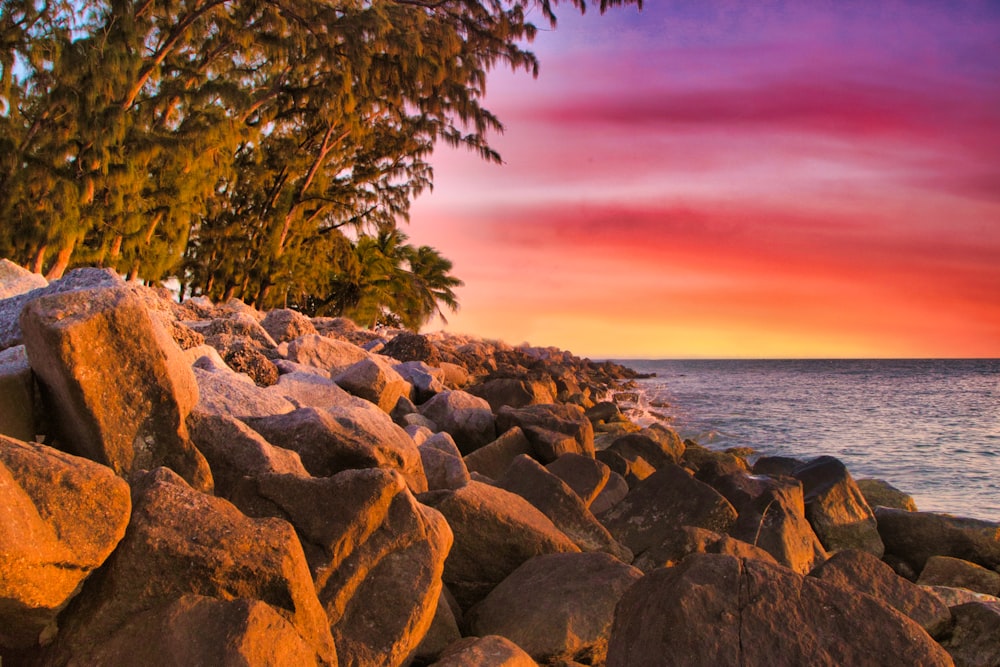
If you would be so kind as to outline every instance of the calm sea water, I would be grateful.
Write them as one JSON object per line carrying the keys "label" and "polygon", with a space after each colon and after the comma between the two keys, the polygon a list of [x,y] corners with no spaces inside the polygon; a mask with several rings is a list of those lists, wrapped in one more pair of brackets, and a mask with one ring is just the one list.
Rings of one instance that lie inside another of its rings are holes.
{"label": "calm sea water", "polygon": [[657,377],[642,381],[638,421],[668,420],[679,433],[714,449],[748,445],[762,455],[785,455],[806,459],[827,453],[842,460],[855,478],[878,477],[913,496],[919,509],[1000,521],[1000,360],[690,360],[628,361],[621,362],[642,373],[657,373]]}

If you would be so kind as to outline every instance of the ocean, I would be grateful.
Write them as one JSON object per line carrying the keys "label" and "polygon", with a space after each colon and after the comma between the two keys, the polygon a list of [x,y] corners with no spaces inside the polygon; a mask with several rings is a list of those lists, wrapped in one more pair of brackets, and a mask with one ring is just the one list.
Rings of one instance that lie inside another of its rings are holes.
{"label": "ocean", "polygon": [[988,360],[622,360],[618,362],[642,373],[656,373],[656,377],[639,381],[640,398],[631,417],[640,423],[664,420],[682,435],[714,449],[748,445],[760,455],[781,455],[807,459],[826,454],[841,459],[855,478],[880,478],[912,496],[919,509],[1000,522],[1000,359]]}

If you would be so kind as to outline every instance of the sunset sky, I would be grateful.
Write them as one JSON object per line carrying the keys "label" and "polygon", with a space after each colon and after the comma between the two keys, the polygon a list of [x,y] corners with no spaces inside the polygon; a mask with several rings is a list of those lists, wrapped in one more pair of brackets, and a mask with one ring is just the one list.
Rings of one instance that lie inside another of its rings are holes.
{"label": "sunset sky", "polygon": [[407,231],[413,242],[434,246],[454,262],[454,273],[467,284],[457,292],[463,308],[449,319],[448,331],[565,348],[593,358],[754,357],[1000,357],[1000,3],[994,1],[807,2],[647,1],[646,6],[576,16],[563,7],[556,31],[540,33],[533,46],[541,61],[541,76],[493,72],[486,104],[507,126],[494,143],[506,164],[488,165],[471,153],[439,148],[434,157],[435,191],[418,199]]}

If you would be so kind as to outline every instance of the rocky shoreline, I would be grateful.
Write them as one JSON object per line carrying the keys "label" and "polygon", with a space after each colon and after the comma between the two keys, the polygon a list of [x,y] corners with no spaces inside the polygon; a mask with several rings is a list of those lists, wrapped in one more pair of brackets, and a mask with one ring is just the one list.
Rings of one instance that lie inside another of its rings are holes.
{"label": "rocky shoreline", "polygon": [[1000,665],[1000,524],[917,511],[905,494],[875,480],[856,482],[838,460],[769,457],[750,462],[746,451],[714,451],[680,438],[666,425],[634,425],[609,398],[637,376],[620,365],[587,361],[559,349],[519,346],[455,335],[361,330],[349,321],[190,299],[178,305],[167,293],[124,282],[108,270],[79,268],[53,284],[2,259],[0,269],[0,656],[4,665],[434,665],[448,666],[591,665]]}

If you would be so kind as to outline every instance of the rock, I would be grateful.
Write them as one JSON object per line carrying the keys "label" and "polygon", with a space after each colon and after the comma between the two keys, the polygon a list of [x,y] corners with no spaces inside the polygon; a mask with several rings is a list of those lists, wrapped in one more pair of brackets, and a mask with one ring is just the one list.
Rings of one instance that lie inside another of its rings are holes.
{"label": "rock", "polygon": [[624,417],[617,404],[612,401],[601,401],[585,411],[585,415],[593,424],[624,421]]}
{"label": "rock", "polygon": [[222,355],[226,365],[236,372],[246,374],[257,386],[266,387],[276,384],[279,378],[278,368],[254,346],[249,344],[228,346]]}
{"label": "rock", "polygon": [[570,453],[584,454],[585,450],[580,445],[577,439],[570,435],[557,431],[534,426],[528,426],[523,430],[531,445],[536,459],[543,463],[550,463],[565,454]]}
{"label": "rock", "polygon": [[610,470],[622,476],[631,488],[635,486],[653,474],[657,470],[648,461],[631,451],[626,451],[627,456],[612,449],[598,450],[595,454],[596,459],[608,466]]}
{"label": "rock", "polygon": [[555,403],[556,386],[550,379],[549,381],[514,378],[498,378],[488,380],[468,388],[469,393],[483,398],[487,401],[494,412],[505,406],[520,408],[530,405]]}
{"label": "rock", "polygon": [[645,573],[661,567],[672,567],[692,553],[705,553],[724,554],[740,558],[755,558],[777,564],[774,558],[766,551],[743,541],[705,529],[688,526],[683,526],[677,531],[668,535],[660,544],[649,549],[632,563]]}
{"label": "rock", "polygon": [[350,393],[371,402],[387,413],[391,412],[400,398],[410,396],[411,386],[392,367],[386,360],[373,356],[356,362],[332,378],[334,382]]}
{"label": "rock", "polygon": [[546,553],[578,552],[579,548],[543,514],[520,496],[480,482],[471,481],[465,487],[452,491],[436,491],[420,495],[418,500],[438,510],[444,515],[454,534],[454,544],[444,567],[444,580],[462,608],[466,609],[479,600],[529,558]]}
{"label": "rock", "polygon": [[282,475],[264,475],[256,480],[258,494],[275,505],[278,514],[293,523],[304,546],[316,589],[327,615],[341,665],[401,665],[411,656],[430,627],[440,596],[442,569],[452,541],[452,532],[440,513],[417,502],[398,473],[390,470],[368,469],[347,471],[322,479]]}
{"label": "rock", "polygon": [[243,422],[227,415],[202,412],[196,409],[188,418],[187,422],[192,440],[205,457],[211,468],[215,482],[216,495],[231,500],[241,481],[247,477],[255,477],[265,474],[289,474],[304,477],[309,476],[297,452],[273,446]]}
{"label": "rock", "polygon": [[994,667],[1000,663],[1000,602],[971,602],[951,608],[955,623],[950,637],[941,642],[952,658],[956,667]]}
{"label": "rock", "polygon": [[620,475],[614,472],[610,472],[608,480],[604,487],[598,495],[590,505],[590,510],[596,517],[601,516],[606,513],[620,502],[626,497],[630,490],[627,481]]}
{"label": "rock", "polygon": [[307,334],[280,345],[277,350],[288,360],[328,372],[332,376],[341,372],[357,362],[370,357],[366,351],[348,342],[314,334]]}
{"label": "rock", "polygon": [[447,388],[454,389],[462,389],[468,385],[470,381],[469,372],[463,367],[453,363],[443,362],[438,366],[444,373],[444,383]]}
{"label": "rock", "polygon": [[272,444],[298,453],[306,470],[315,477],[327,477],[348,469],[367,468],[390,468],[398,470],[416,492],[426,491],[427,485],[418,449],[409,436],[384,413],[373,406],[367,409],[333,407],[327,410],[301,408],[287,414],[248,419],[248,424]]}
{"label": "rock", "polygon": [[0,299],[6,299],[48,286],[48,281],[40,274],[34,273],[6,259],[0,259]]}
{"label": "rock", "polygon": [[731,504],[714,489],[692,478],[679,466],[667,465],[633,488],[623,500],[598,517],[614,537],[637,556],[661,543],[670,534],[686,525],[700,527],[726,534],[736,521],[737,513]]}
{"label": "rock", "polygon": [[409,361],[396,364],[392,367],[405,381],[409,382],[413,389],[413,399],[416,404],[424,403],[434,396],[446,390],[444,382],[444,371],[420,361]]}
{"label": "rock", "polygon": [[[210,371],[196,366],[193,369],[199,392],[199,399],[195,409],[202,412],[231,416],[243,420],[291,413],[296,406],[271,387],[265,388],[259,387],[245,376],[226,369]],[[201,357],[198,364],[207,357]]]}
{"label": "rock", "polygon": [[68,449],[109,466],[122,476],[163,465],[172,469],[198,489],[211,490],[212,482],[209,466],[189,440],[184,420],[199,399],[197,382],[176,345],[148,313],[139,298],[128,288],[103,288],[46,295],[29,302],[21,313],[21,325],[26,341],[26,350],[33,370],[45,390],[43,395],[60,440]]}
{"label": "rock", "polygon": [[0,598],[0,650],[32,647],[40,640],[47,641],[55,628],[56,616],[76,593],[84,580],[104,562],[124,535],[130,511],[129,486],[105,466],[38,444],[30,444],[0,435]]}
{"label": "rock", "polygon": [[749,471],[749,466],[744,458],[728,452],[711,450],[692,441],[686,439],[682,459],[682,465],[692,470],[697,471],[709,465],[716,465],[723,472]]}
{"label": "rock", "polygon": [[869,551],[880,558],[884,552],[884,546],[878,532],[874,515],[844,464],[837,459],[829,456],[820,456],[795,469],[792,475],[802,482],[807,518],[825,548],[830,551],[845,549],[858,549]]}
{"label": "rock", "polygon": [[[521,427],[529,435],[532,428],[537,429],[534,433],[555,432],[574,437],[578,446],[575,452],[588,456],[594,456],[594,437],[593,428],[589,420],[585,417],[583,409],[577,405],[533,405],[521,408],[504,407],[499,410],[496,417],[497,428],[502,432],[517,426]],[[546,443],[528,436],[537,450],[538,459],[543,463],[554,461],[562,452],[547,451]]]}
{"label": "rock", "polygon": [[207,320],[189,321],[184,322],[185,325],[203,335],[208,343],[214,346],[225,347],[234,339],[244,339],[250,341],[260,348],[272,350],[277,347],[277,343],[261,325],[258,311],[251,310],[223,311],[222,316]]}
{"label": "rock", "polygon": [[600,551],[608,553],[625,562],[631,562],[633,555],[613,538],[606,528],[597,521],[577,494],[561,480],[527,455],[518,456],[497,481],[499,487],[521,496],[544,514],[584,552]]}
{"label": "rock", "polygon": [[755,475],[767,475],[772,477],[783,476],[792,476],[795,469],[805,464],[807,462],[790,457],[778,456],[765,456],[759,458],[753,466],[752,471]]}
{"label": "rock", "polygon": [[927,559],[926,563],[917,581],[918,585],[958,587],[993,596],[1000,596],[1000,572],[987,569],[973,563],[963,560],[946,556],[932,556]]}
{"label": "rock", "polygon": [[336,407],[346,408],[354,406],[364,406],[364,400],[350,394],[330,379],[316,374],[300,371],[295,371],[280,376],[276,385],[269,391],[273,394],[278,395],[295,403],[295,407],[311,407],[319,409],[326,409]]}
{"label": "rock", "polygon": [[903,510],[877,507],[874,512],[880,535],[885,545],[886,554],[897,557],[910,565],[916,573],[922,571],[927,559],[935,555],[956,557],[992,569],[1000,568],[1000,523],[927,512],[911,512]]}
{"label": "rock", "polygon": [[146,610],[130,619],[108,639],[95,647],[89,657],[94,664],[113,665],[140,664],[149,667],[172,667],[178,665],[318,665],[317,656],[292,624],[272,606],[258,600],[241,599],[225,600],[189,594]]}
{"label": "rock", "polygon": [[428,484],[429,490],[444,489],[457,489],[468,483],[470,479],[469,473],[458,449],[451,437],[446,433],[438,433],[432,435],[418,446]]}
{"label": "rock", "polygon": [[447,599],[448,595],[447,589],[443,587],[430,628],[414,653],[414,663],[419,664],[429,664],[433,662],[451,645],[460,640],[462,636],[452,608]]}
{"label": "rock", "polygon": [[933,595],[941,601],[945,606],[949,608],[970,602],[1000,602],[1000,597],[974,592],[964,588],[956,588],[940,586],[934,586],[920,585],[921,589]]}
{"label": "rock", "polygon": [[494,441],[468,454],[464,458],[467,469],[494,479],[499,478],[514,459],[521,455],[533,455],[534,451],[523,431],[517,426],[504,433]]}
{"label": "rock", "polygon": [[484,637],[467,637],[460,640],[448,647],[437,662],[433,663],[432,667],[538,667],[537,663],[525,652],[514,643],[501,636],[492,635]]}
{"label": "rock", "polygon": [[628,460],[633,460],[640,457],[646,461],[655,469],[668,464],[677,464],[680,459],[680,454],[675,450],[665,448],[658,442],[647,436],[640,433],[635,433],[622,436],[618,438],[608,447],[608,451],[614,451]]}
{"label": "rock", "polygon": [[289,309],[275,309],[268,312],[260,324],[277,343],[288,342],[305,335],[316,335],[318,332],[308,317],[296,311]]}
{"label": "rock", "polygon": [[946,605],[935,595],[894,573],[891,568],[869,552],[857,550],[842,550],[813,570],[809,575],[846,588],[852,588],[870,595],[894,608],[922,626],[930,636],[939,639],[951,626],[951,615]]}
{"label": "rock", "polygon": [[435,423],[440,429],[451,434],[463,455],[468,454],[496,439],[496,430],[494,416],[487,402],[483,399],[459,390],[452,390],[437,394],[420,407],[421,414]]}
{"label": "rock", "polygon": [[608,482],[611,472],[607,465],[593,458],[574,453],[568,453],[561,456],[546,466],[547,470],[558,477],[570,487],[581,499],[585,505],[589,508]]}
{"label": "rock", "polygon": [[279,519],[249,519],[228,502],[193,490],[171,471],[161,468],[134,478],[132,490],[133,513],[126,534],[113,555],[60,621],[63,626],[44,662],[52,664],[100,664],[92,655],[140,614],[193,594],[225,601],[238,600],[261,600],[291,624],[321,663],[336,664],[336,652],[324,611],[318,600],[301,546],[291,525]]}
{"label": "rock", "polygon": [[672,460],[679,463],[683,458],[686,448],[686,446],[677,433],[671,428],[660,423],[654,423],[641,430],[641,434],[652,439],[658,443],[663,451],[667,453]]}
{"label": "rock", "polygon": [[414,361],[419,362],[424,362],[429,365],[436,365],[441,360],[437,350],[425,336],[409,332],[402,332],[386,343],[382,353],[399,361],[406,362]]}
{"label": "rock", "polygon": [[643,575],[639,570],[603,553],[568,553],[543,555],[528,560],[505,579],[481,602],[471,609],[468,615],[470,631],[476,635],[499,635],[509,638],[536,660],[548,663],[558,660],[578,660],[588,664],[604,664],[616,603],[625,591]]}
{"label": "rock", "polygon": [[24,346],[20,345],[0,351],[0,434],[24,441],[33,441],[39,431],[36,416],[36,401],[34,379]]}
{"label": "rock", "polygon": [[870,508],[880,506],[911,511],[917,511],[917,506],[912,497],[883,480],[877,479],[860,479],[855,481]]}
{"label": "rock", "polygon": [[666,655],[672,663],[689,666],[748,665],[784,664],[793,665],[951,665],[948,655],[917,624],[872,597],[810,577],[805,577],[766,561],[711,554],[693,554],[675,567],[655,570],[633,585],[620,600],[611,634],[607,662],[608,667],[661,664]]}

